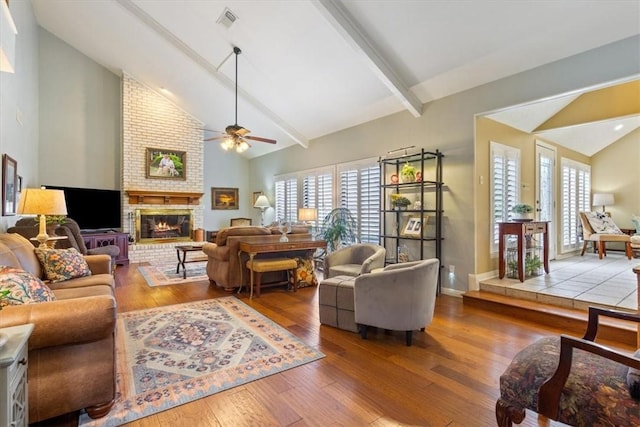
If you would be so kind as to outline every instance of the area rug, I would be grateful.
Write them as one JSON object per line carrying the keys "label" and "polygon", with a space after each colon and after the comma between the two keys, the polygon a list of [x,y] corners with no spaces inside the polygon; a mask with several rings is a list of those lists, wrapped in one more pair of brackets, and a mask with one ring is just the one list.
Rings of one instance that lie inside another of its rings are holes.
{"label": "area rug", "polygon": [[116,351],[117,365],[117,392],[115,405],[106,417],[94,421],[83,412],[79,419],[79,426],[117,426],[201,398],[320,359],[324,355],[233,296],[118,314]]}
{"label": "area rug", "polygon": [[171,285],[194,282],[208,279],[206,272],[206,261],[186,264],[187,270],[186,279],[183,279],[183,272],[181,268],[180,273],[176,273],[177,262],[172,264],[153,265],[143,266],[138,266],[138,268],[149,287]]}

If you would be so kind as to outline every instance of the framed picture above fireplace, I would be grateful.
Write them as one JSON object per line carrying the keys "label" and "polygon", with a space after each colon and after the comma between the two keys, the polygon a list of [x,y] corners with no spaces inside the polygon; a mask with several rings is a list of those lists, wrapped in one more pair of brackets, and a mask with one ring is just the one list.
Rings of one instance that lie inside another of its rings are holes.
{"label": "framed picture above fireplace", "polygon": [[186,152],[166,149],[146,148],[146,178],[153,178],[186,180]]}
{"label": "framed picture above fireplace", "polygon": [[212,187],[211,192],[212,210],[238,210],[239,208],[238,188],[226,188]]}

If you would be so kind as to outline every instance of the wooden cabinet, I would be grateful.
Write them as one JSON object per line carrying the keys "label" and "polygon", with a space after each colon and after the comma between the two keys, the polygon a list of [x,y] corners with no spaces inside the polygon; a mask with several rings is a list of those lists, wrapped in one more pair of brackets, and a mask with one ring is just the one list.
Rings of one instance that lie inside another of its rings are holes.
{"label": "wooden cabinet", "polygon": [[[517,278],[523,283],[527,272],[533,268],[538,269],[540,264],[542,264],[546,273],[549,274],[548,253],[548,222],[540,221],[542,222],[505,222],[499,223],[499,279],[504,278],[507,267],[510,271],[517,272]],[[531,243],[533,234],[542,234],[542,247]],[[516,241],[514,245],[510,245],[505,242],[506,236],[515,236]],[[527,267],[527,263],[534,263],[534,267]],[[542,249],[542,261],[538,252]],[[508,265],[513,262],[513,267]]]}
{"label": "wooden cabinet", "polygon": [[104,246],[114,245],[120,247],[120,253],[116,260],[116,264],[121,265],[128,265],[129,263],[128,255],[129,237],[128,233],[114,232],[103,232],[99,233],[90,233],[82,234],[83,239],[88,250]]}
{"label": "wooden cabinet", "polygon": [[[442,191],[443,187],[442,176],[442,163],[443,155],[440,151],[430,152],[421,149],[418,153],[395,157],[379,158],[381,183],[381,230],[380,241],[387,251],[386,264],[432,258],[441,259],[443,235],[442,224],[443,210]],[[404,198],[408,205],[404,206],[393,203],[399,198]],[[413,176],[402,176],[405,169],[413,170]],[[438,293],[440,290],[440,273],[438,279]]]}
{"label": "wooden cabinet", "polygon": [[7,338],[6,342],[0,349],[0,425],[5,426],[27,427],[29,414],[28,405],[27,371],[28,361],[28,341],[34,327],[33,323],[0,329],[3,335],[2,339]]}

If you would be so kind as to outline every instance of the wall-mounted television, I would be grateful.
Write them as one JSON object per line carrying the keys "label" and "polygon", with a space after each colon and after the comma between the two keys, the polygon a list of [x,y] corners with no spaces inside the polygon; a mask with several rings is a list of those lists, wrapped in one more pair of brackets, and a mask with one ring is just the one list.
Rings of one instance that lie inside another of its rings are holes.
{"label": "wall-mounted television", "polygon": [[90,232],[95,231],[121,231],[121,208],[122,210],[121,193],[119,190],[111,190],[80,188],[45,185],[47,189],[58,189],[64,191],[67,208],[68,216],[76,221],[82,231]]}

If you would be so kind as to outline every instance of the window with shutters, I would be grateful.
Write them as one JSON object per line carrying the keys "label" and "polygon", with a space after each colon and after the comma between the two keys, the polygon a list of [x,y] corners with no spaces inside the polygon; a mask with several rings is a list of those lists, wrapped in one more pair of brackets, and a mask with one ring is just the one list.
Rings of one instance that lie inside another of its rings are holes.
{"label": "window with shutters", "polygon": [[339,207],[348,208],[356,219],[358,228],[358,235],[360,242],[378,244],[380,232],[380,169],[376,159],[366,161],[340,165],[338,169],[339,179]]}
{"label": "window with shutters", "polygon": [[567,158],[561,158],[562,178],[561,198],[562,202],[561,211],[562,247],[562,252],[568,252],[577,249],[581,246],[582,234],[579,216],[579,212],[584,211],[590,211],[590,195],[591,189],[590,166]]}
{"label": "window with shutters", "polygon": [[519,190],[520,184],[520,150],[516,148],[497,143],[492,141],[490,144],[491,160],[491,219],[493,226],[492,231],[493,235],[491,241],[491,252],[495,254],[498,250],[499,236],[499,223],[508,221],[513,217],[512,208],[519,202],[520,198]]}
{"label": "window with shutters", "polygon": [[321,224],[323,219],[333,208],[334,181],[333,177],[335,168],[331,167],[313,171],[302,173],[301,178],[302,185],[301,190],[301,207],[312,208],[317,208],[317,220],[311,225],[315,227]]}
{"label": "window with shutters", "polygon": [[292,222],[297,221],[297,209],[298,205],[297,188],[297,177],[289,175],[276,178],[275,185],[275,221],[284,220]]}

